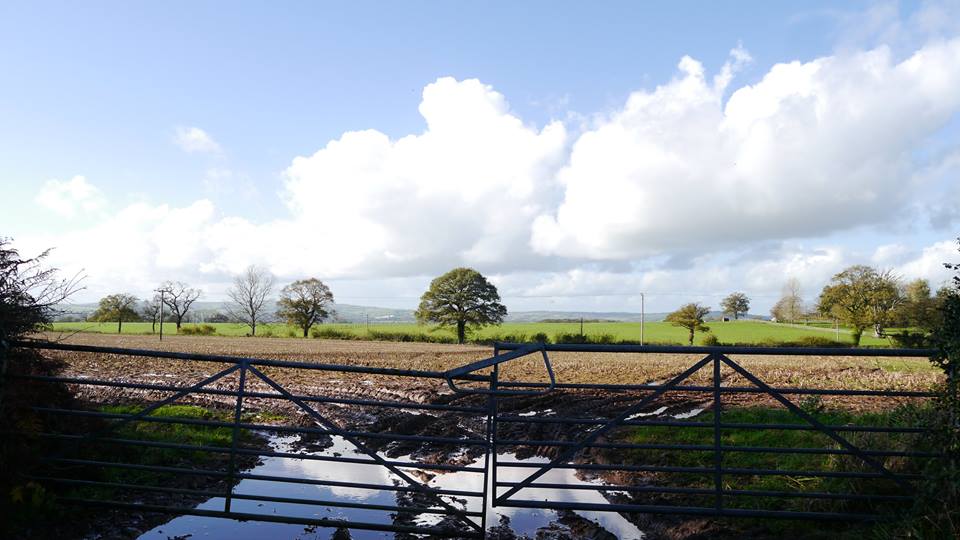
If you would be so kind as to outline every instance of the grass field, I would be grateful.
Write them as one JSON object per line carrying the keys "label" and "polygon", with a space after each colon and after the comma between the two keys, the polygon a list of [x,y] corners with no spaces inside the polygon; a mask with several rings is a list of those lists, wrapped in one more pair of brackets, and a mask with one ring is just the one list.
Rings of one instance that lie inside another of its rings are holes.
{"label": "grass field", "polygon": [[[765,340],[790,341],[809,336],[833,339],[837,336],[833,330],[812,326],[784,325],[759,321],[710,322],[711,333],[724,343],[761,343]],[[542,332],[552,339],[558,333],[580,334],[580,323],[505,323],[499,326],[485,327],[470,338],[488,339],[524,337],[528,339],[535,334]],[[330,328],[364,337],[369,332],[427,334],[454,338],[452,330],[414,324],[391,323],[366,325],[362,324],[333,323],[322,325],[322,328]],[[588,336],[609,335],[618,340],[640,340],[640,323],[614,322],[598,322],[583,324],[583,333]],[[686,330],[662,322],[649,322],[644,324],[644,340],[649,343],[686,343]],[[72,332],[116,333],[117,323],[72,322],[53,324],[54,331]],[[301,335],[299,329],[282,324],[258,325],[258,337],[297,337]],[[233,323],[214,323],[216,335],[229,336],[243,336],[249,333],[249,327]],[[123,324],[123,334],[151,334],[151,323],[134,322]],[[868,332],[863,335],[861,346],[892,346],[892,341],[886,338],[877,339]],[[164,323],[164,334],[176,334],[175,324]],[[851,339],[848,331],[841,329],[840,342],[850,343]],[[700,343],[707,334],[698,332],[696,342]]]}

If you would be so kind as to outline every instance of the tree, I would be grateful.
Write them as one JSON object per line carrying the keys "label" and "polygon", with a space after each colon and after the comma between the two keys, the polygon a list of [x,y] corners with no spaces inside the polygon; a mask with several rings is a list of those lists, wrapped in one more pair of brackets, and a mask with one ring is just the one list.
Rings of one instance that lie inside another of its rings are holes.
{"label": "tree", "polygon": [[445,327],[456,327],[458,343],[465,343],[467,327],[477,328],[502,322],[507,313],[507,309],[500,301],[500,297],[496,287],[477,271],[469,268],[456,268],[432,280],[429,289],[422,295],[418,309],[415,314],[419,323],[433,322]]}
{"label": "tree", "polygon": [[877,334],[882,335],[885,326],[902,300],[898,279],[889,271],[879,273],[871,267],[856,264],[835,275],[821,293],[818,304],[818,309],[821,313],[831,315],[851,327],[854,344],[859,345],[864,330],[872,324]]}
{"label": "tree", "polygon": [[789,278],[782,288],[782,296],[775,304],[771,310],[771,315],[778,321],[782,322],[799,320],[805,313],[804,305],[801,293],[800,282],[795,278]]}
{"label": "tree", "polygon": [[334,313],[330,307],[334,301],[331,291],[323,282],[315,278],[311,278],[296,281],[286,286],[281,290],[277,315],[291,325],[296,326],[302,329],[304,339],[308,336],[310,328],[315,324],[322,321]]}
{"label": "tree", "polygon": [[723,299],[721,306],[724,312],[732,314],[736,320],[738,319],[740,314],[745,314],[749,311],[750,302],[749,298],[742,292],[734,292]]}
{"label": "tree", "polygon": [[875,337],[883,337],[885,329],[893,319],[899,307],[905,301],[899,277],[889,270],[875,273],[870,285],[870,306]]}
{"label": "tree", "polygon": [[257,324],[263,317],[264,305],[268,297],[272,293],[276,278],[265,268],[251,265],[240,275],[235,278],[233,285],[226,293],[233,303],[226,308],[229,316],[251,327],[251,335],[255,336]]}
{"label": "tree", "polygon": [[156,333],[156,325],[159,319],[161,310],[161,302],[159,294],[155,294],[149,301],[144,301],[140,308],[140,315],[142,319],[151,321],[151,332]]}
{"label": "tree", "polygon": [[900,325],[915,328],[928,333],[939,324],[939,312],[940,296],[934,296],[927,280],[918,278],[905,285],[903,289],[903,301],[897,310],[895,318]]}
{"label": "tree", "polygon": [[698,303],[688,303],[677,310],[667,315],[665,321],[673,325],[687,329],[689,333],[689,345],[693,345],[696,330],[705,331],[709,331],[709,327],[704,324],[704,317],[710,312],[710,308],[703,306]]}
{"label": "tree", "polygon": [[[57,278],[57,269],[44,267],[44,259],[50,254],[49,249],[32,258],[23,258],[11,244],[13,240],[0,236],[0,367],[4,366],[4,350],[10,341],[22,338],[26,335],[50,323],[58,311],[57,305],[80,289],[83,276],[79,274],[67,279]],[[4,375],[0,368],[0,376]]]}
{"label": "tree", "polygon": [[139,320],[139,315],[136,310],[138,300],[134,295],[123,293],[119,293],[106,296],[99,301],[99,306],[97,310],[91,314],[90,319],[101,322],[107,322],[118,321],[118,333],[122,333],[122,324],[124,320],[129,321]]}
{"label": "tree", "polygon": [[164,304],[170,309],[178,332],[191,306],[200,296],[202,292],[200,289],[194,289],[182,282],[176,282],[166,281],[159,288],[165,292],[162,296]]}

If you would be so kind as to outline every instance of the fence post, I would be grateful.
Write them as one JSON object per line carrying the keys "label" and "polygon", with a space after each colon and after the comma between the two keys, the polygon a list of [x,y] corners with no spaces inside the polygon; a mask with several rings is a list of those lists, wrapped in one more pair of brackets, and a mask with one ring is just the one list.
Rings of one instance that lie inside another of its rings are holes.
{"label": "fence post", "polygon": [[719,355],[713,355],[713,362],[714,423],[713,429],[714,433],[714,460],[715,508],[717,515],[720,515],[723,509],[723,492],[722,473],[723,455],[721,445],[721,418],[722,410],[720,385],[721,381],[720,371],[721,361]]}
{"label": "fence post", "polygon": [[232,500],[232,495],[234,487],[234,480],[236,472],[236,452],[238,443],[241,418],[243,397],[245,392],[246,373],[247,371],[248,363],[245,359],[241,363],[234,417],[232,438],[227,479],[227,488],[224,507],[226,513],[230,512]]}
{"label": "fence post", "polygon": [[[482,530],[486,536],[488,511],[490,504],[490,493],[492,488],[495,492],[495,486],[491,487],[491,454],[495,454],[495,447],[493,441],[493,431],[495,423],[496,409],[496,374],[497,366],[494,366],[491,376],[489,386],[490,392],[487,403],[488,407],[486,433],[486,444],[484,460],[483,487],[481,526]],[[498,348],[495,342],[494,347],[494,356],[497,356]]]}
{"label": "fence post", "polygon": [[[487,451],[490,453],[492,462],[490,476],[491,474],[491,507],[497,507],[497,427],[498,405],[496,394],[492,394],[491,427],[491,441]],[[495,364],[493,367],[491,386],[495,392],[498,388],[499,364]],[[494,356],[500,355],[499,345],[495,343],[494,348]]]}

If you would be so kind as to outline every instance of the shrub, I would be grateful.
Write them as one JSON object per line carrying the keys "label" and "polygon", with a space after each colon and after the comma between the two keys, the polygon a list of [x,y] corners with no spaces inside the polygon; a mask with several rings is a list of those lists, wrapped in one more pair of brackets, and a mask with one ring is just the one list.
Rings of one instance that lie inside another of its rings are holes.
{"label": "shrub", "polygon": [[587,337],[578,333],[559,332],[554,335],[553,342],[559,344],[583,344],[588,342]]}
{"label": "shrub", "polygon": [[780,340],[772,338],[765,339],[758,344],[736,344],[739,345],[754,346],[758,345],[768,347],[805,347],[828,348],[846,348],[852,346],[847,343],[838,342],[830,338],[818,336],[806,336],[793,340]]}
{"label": "shrub", "polygon": [[372,339],[380,341],[407,342],[444,343],[456,343],[457,341],[454,337],[445,335],[429,334],[421,332],[417,333],[407,332],[388,332],[372,330],[367,335]]}
{"label": "shrub", "polygon": [[702,341],[702,346],[721,346],[722,344],[715,334],[706,334]]}
{"label": "shrub", "polygon": [[356,335],[351,332],[331,327],[324,327],[322,326],[313,328],[310,333],[311,337],[317,339],[326,339],[349,340],[359,339]]}
{"label": "shrub", "polygon": [[625,344],[624,340],[617,340],[615,336],[611,334],[582,335],[578,333],[569,333],[561,332],[554,335],[554,343],[563,344]]}
{"label": "shrub", "polygon": [[178,333],[185,335],[197,335],[208,336],[216,334],[216,329],[213,325],[207,324],[200,324],[202,325],[186,326],[182,326]]}
{"label": "shrub", "polygon": [[549,336],[543,332],[537,332],[531,336],[531,340],[534,342],[549,344],[550,340]]}
{"label": "shrub", "polygon": [[890,334],[889,336],[897,347],[904,348],[925,348],[931,346],[931,340],[924,332],[910,332],[909,329],[901,332]]}

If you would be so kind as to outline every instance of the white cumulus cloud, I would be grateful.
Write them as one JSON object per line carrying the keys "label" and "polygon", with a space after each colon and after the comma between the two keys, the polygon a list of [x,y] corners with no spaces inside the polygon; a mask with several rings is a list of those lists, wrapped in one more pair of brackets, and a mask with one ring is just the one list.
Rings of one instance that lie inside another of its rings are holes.
{"label": "white cumulus cloud", "polygon": [[816,236],[856,226],[888,220],[904,207],[913,191],[913,151],[960,110],[960,39],[933,42],[898,62],[886,47],[773,66],[758,83],[737,89],[725,104],[722,99],[724,82],[729,80],[727,68],[710,85],[702,65],[688,56],[679,62],[679,76],[654,90],[633,92],[622,109],[580,137],[573,146],[568,164],[557,175],[566,195],[557,209],[539,216],[533,226],[531,245],[540,253],[606,259],[629,259],[680,248],[715,249],[752,241]]}
{"label": "white cumulus cloud", "polygon": [[35,198],[36,203],[60,216],[71,218],[86,213],[94,212],[104,207],[105,200],[99,189],[87,181],[86,177],[78,175],[68,180],[63,181],[55,179],[51,179],[44,184]]}
{"label": "white cumulus cloud", "polygon": [[219,153],[221,149],[220,145],[203,129],[196,127],[181,127],[176,130],[174,137],[174,143],[183,150],[189,153]]}

